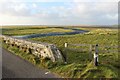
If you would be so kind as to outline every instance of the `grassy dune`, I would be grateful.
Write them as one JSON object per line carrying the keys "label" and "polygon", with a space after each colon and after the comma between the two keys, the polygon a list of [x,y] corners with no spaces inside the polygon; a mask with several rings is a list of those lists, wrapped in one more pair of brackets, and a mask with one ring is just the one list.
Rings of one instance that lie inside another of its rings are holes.
{"label": "grassy dune", "polygon": [[[101,47],[106,45],[113,46],[118,45],[118,30],[114,29],[110,29],[90,28],[81,28],[79,29],[89,30],[90,32],[83,34],[72,35],[58,36],[51,36],[47,37],[33,38],[29,39],[31,40],[56,44],[59,49],[65,54],[67,55],[67,58],[68,64],[54,63],[53,63],[49,60],[45,60],[41,61],[41,59],[37,59],[34,55],[23,53],[25,52],[20,52],[18,48],[15,47],[7,48],[17,55],[20,56],[25,59],[31,62],[35,65],[39,67],[47,68],[48,69],[53,72],[62,76],[63,77],[83,78],[117,78],[119,77],[118,73],[120,66],[119,67],[120,60],[118,59],[118,55],[117,48],[115,49],[111,48],[107,49],[111,51],[114,50],[116,50],[116,52],[108,52],[110,53],[104,52],[99,52],[99,66],[97,66],[97,67],[93,65],[93,59],[91,60],[89,60],[89,51],[85,51],[71,50],[68,48],[66,48],[65,50],[64,45],[65,42],[75,44],[99,44],[100,50],[104,50],[105,48],[106,47]],[[76,47],[75,45],[74,49],[80,49],[80,47]],[[59,29],[51,29],[54,30],[59,31]],[[47,30],[48,29],[44,29],[43,31]],[[12,31],[8,33],[12,33]],[[7,47],[7,45],[4,46]],[[28,32],[27,29],[26,31]],[[62,30],[61,32],[63,32]]]}

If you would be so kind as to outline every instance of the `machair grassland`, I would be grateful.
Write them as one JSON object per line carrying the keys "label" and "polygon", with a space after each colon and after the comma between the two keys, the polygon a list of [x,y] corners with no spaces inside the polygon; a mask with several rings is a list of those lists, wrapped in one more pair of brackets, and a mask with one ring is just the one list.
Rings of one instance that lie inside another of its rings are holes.
{"label": "machair grassland", "polygon": [[[52,62],[48,59],[40,59],[31,54],[29,54],[19,51],[19,49],[15,47],[10,47],[8,48],[6,44],[3,44],[3,47],[7,49],[13,53],[29,61],[35,65],[43,68],[48,69],[53,72],[63,77],[80,78],[117,78],[119,77],[118,73],[120,66],[120,61],[118,57],[119,56],[118,52],[118,48],[114,49],[112,48],[114,47],[111,47],[107,50],[111,50],[108,52],[100,51],[105,49],[104,45],[105,46],[118,46],[118,33],[119,33],[118,29],[100,28],[82,28],[78,27],[77,29],[89,30],[89,32],[82,34],[71,35],[57,36],[53,36],[34,38],[30,38],[30,40],[38,41],[43,42],[51,43],[56,45],[62,52],[64,54],[67,56],[67,64],[59,63],[55,62],[55,63]],[[65,30],[60,28],[52,27],[53,28],[45,27],[35,27],[19,28],[15,27],[17,28],[3,28],[3,34],[6,35],[12,36],[21,35],[25,35],[39,33],[59,32],[69,32],[73,30]],[[79,51],[78,49],[82,48],[77,46],[71,47],[76,50],[70,50],[68,46],[68,48],[63,47],[65,42],[72,44],[89,44],[93,45],[95,44],[99,44],[99,46],[103,46],[104,47],[100,47],[99,58],[99,66],[94,66],[93,61],[93,56],[91,60],[89,60],[89,51]],[[117,50],[115,52],[111,51],[113,50]]]}

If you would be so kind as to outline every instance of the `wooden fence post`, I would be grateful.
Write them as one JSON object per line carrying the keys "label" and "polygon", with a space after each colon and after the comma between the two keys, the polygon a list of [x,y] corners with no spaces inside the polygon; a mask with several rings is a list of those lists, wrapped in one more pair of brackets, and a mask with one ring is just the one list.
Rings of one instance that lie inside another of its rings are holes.
{"label": "wooden fence post", "polygon": [[97,66],[98,66],[98,44],[95,45],[95,46],[94,59],[94,65]]}
{"label": "wooden fence post", "polygon": [[[64,54],[65,64],[67,64],[67,59],[68,61],[67,56],[67,52]],[[66,49],[68,47],[68,43],[66,43],[64,45]]]}
{"label": "wooden fence post", "polygon": [[63,44],[65,45],[65,48],[69,46],[68,45],[67,43]]}

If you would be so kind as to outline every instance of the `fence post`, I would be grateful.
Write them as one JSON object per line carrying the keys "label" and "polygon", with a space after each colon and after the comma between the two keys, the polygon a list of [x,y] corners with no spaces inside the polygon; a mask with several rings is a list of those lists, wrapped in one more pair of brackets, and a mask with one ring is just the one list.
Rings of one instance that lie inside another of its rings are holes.
{"label": "fence post", "polygon": [[[64,55],[65,60],[65,64],[67,64],[67,51]],[[68,43],[66,43],[64,45],[66,49],[68,47]]]}
{"label": "fence post", "polygon": [[95,45],[95,46],[94,59],[94,65],[97,66],[98,66],[98,44]]}
{"label": "fence post", "polygon": [[69,46],[67,45],[69,44],[65,43],[65,48]]}

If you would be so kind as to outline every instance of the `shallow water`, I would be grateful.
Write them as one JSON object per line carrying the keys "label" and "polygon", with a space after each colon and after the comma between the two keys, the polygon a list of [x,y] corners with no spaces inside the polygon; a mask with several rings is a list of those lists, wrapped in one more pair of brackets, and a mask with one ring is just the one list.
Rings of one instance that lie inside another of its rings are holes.
{"label": "shallow water", "polygon": [[[70,30],[74,30],[71,32],[67,32],[59,33],[61,32],[57,33],[59,32],[47,33],[33,34],[20,36],[14,36],[12,37],[23,39],[33,38],[40,37],[52,36],[56,36],[69,35],[79,34],[84,33],[89,31],[77,29],[72,29]],[[71,28],[63,28],[65,29],[69,29]]]}

